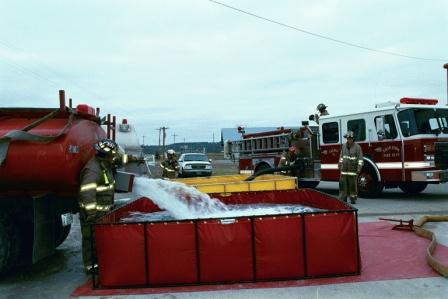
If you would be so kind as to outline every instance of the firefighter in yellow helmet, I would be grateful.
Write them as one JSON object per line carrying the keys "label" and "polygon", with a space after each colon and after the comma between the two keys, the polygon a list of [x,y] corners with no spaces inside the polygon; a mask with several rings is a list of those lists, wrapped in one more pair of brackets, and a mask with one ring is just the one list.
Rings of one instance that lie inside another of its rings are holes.
{"label": "firefighter in yellow helmet", "polygon": [[356,204],[358,191],[357,188],[357,177],[361,170],[363,166],[363,155],[361,147],[356,143],[354,141],[354,131],[348,131],[344,136],[348,141],[341,147],[339,162],[338,167],[340,171],[340,175],[339,186],[340,191],[339,196],[341,200],[347,202],[347,197],[349,197],[352,204]]}
{"label": "firefighter in yellow helmet", "polygon": [[82,253],[85,272],[90,273],[96,269],[95,237],[92,235],[91,224],[112,209],[114,202],[114,187],[113,164],[115,159],[124,157],[124,153],[115,141],[108,139],[102,139],[93,145],[96,151],[96,155],[88,161],[81,171],[80,176],[79,207],[79,213],[81,226],[82,240]]}
{"label": "firefighter in yellow helmet", "polygon": [[166,152],[167,156],[167,159],[166,159],[160,163],[160,165],[162,169],[162,178],[166,178],[171,179],[175,178],[177,173],[179,169],[179,164],[176,157],[175,151],[171,149],[170,149]]}

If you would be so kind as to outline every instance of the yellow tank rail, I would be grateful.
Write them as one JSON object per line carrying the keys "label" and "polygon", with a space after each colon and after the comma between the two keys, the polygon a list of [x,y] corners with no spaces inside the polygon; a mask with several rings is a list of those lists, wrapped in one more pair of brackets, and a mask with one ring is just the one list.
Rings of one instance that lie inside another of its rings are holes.
{"label": "yellow tank rail", "polygon": [[259,191],[282,190],[287,190],[296,189],[297,181],[295,177],[279,175],[263,175],[256,178],[252,181],[243,181],[249,176],[245,175],[227,175],[223,176],[217,176],[194,178],[175,179],[174,181],[181,182],[193,186],[203,193],[229,193],[242,192]]}

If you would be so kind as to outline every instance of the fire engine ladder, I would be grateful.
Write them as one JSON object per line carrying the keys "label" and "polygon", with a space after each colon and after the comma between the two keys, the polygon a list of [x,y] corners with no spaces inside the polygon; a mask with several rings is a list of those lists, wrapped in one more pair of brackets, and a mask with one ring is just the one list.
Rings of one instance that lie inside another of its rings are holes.
{"label": "fire engine ladder", "polygon": [[238,146],[238,152],[243,155],[255,155],[264,153],[275,152],[282,152],[287,150],[289,146],[289,134],[279,134],[279,135],[255,137],[244,139],[237,142]]}

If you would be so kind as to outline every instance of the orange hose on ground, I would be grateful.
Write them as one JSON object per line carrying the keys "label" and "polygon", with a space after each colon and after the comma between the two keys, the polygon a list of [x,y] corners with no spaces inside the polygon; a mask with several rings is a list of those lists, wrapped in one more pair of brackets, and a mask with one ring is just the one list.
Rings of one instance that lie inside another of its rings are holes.
{"label": "orange hose on ground", "polygon": [[432,255],[434,251],[438,244],[435,234],[431,231],[427,230],[421,227],[427,222],[437,222],[448,221],[448,215],[436,215],[432,216],[424,216],[414,223],[413,230],[417,235],[431,240],[430,244],[427,248],[426,257],[427,263],[436,271],[444,277],[448,277],[448,266],[443,264],[440,260],[437,259]]}

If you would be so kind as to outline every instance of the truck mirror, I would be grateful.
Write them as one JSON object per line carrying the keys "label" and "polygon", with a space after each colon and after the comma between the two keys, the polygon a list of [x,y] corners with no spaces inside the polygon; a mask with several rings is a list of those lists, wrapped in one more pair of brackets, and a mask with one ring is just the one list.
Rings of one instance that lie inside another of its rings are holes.
{"label": "truck mirror", "polygon": [[375,122],[378,139],[379,140],[383,140],[385,136],[385,129],[384,120],[384,116],[380,116],[375,118]]}

